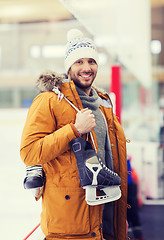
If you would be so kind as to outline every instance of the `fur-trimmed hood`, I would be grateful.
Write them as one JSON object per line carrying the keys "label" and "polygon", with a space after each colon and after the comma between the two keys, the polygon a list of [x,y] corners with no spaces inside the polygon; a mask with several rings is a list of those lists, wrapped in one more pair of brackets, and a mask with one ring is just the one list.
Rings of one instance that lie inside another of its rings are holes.
{"label": "fur-trimmed hood", "polygon": [[37,78],[36,85],[37,89],[41,92],[50,91],[52,91],[54,87],[56,87],[60,89],[60,88],[64,81],[66,77],[67,76],[63,74],[59,74],[55,72],[49,71],[46,72],[41,74],[38,79]]}

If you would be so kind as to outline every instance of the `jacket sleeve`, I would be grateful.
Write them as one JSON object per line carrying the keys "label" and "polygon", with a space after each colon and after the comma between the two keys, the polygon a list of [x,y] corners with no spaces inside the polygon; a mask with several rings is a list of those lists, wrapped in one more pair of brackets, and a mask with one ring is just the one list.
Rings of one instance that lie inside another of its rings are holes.
{"label": "jacket sleeve", "polygon": [[23,131],[21,140],[20,153],[22,159],[26,165],[30,166],[32,165],[43,164],[50,161],[54,159],[65,152],[69,149],[69,142],[74,138],[78,137],[78,133],[74,127],[73,123],[68,124],[62,127],[63,128],[56,129],[56,121],[53,107],[54,103],[54,99],[52,95],[54,93],[50,93],[46,92],[48,93],[43,93],[39,95],[34,100],[29,110],[26,121]]}

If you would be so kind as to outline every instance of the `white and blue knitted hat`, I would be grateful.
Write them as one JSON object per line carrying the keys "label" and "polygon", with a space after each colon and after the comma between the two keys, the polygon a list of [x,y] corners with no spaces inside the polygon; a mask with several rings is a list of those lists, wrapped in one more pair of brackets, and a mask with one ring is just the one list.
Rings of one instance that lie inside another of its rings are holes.
{"label": "white and blue knitted hat", "polygon": [[68,71],[73,63],[77,61],[78,59],[83,58],[91,58],[95,60],[98,65],[98,53],[96,49],[96,47],[94,43],[91,39],[84,37],[82,32],[80,30],[76,29],[70,29],[67,34],[67,38],[68,42],[66,46],[65,57],[65,69],[67,74],[68,72]]}

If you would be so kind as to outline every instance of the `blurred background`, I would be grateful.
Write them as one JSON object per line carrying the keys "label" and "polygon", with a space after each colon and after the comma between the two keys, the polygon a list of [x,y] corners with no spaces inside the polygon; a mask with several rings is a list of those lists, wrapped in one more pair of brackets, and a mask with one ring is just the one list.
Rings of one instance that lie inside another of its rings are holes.
{"label": "blurred background", "polygon": [[[0,134],[0,165],[1,169],[0,222],[2,239],[22,240],[40,221],[41,201],[35,202],[31,193],[23,189],[23,181],[25,174],[25,167],[20,158],[19,151],[21,135],[28,110],[34,98],[38,93],[35,87],[36,81],[40,74],[47,70],[64,73],[64,53],[67,40],[67,31],[73,28],[78,28],[87,36],[94,40],[98,49],[100,61],[98,74],[94,84],[111,94],[115,83],[119,80],[117,92],[111,96],[115,105],[114,96],[119,98],[119,109],[116,109],[127,138],[127,148],[130,159],[131,165],[135,170],[137,177],[139,212],[139,216],[143,233],[145,240],[160,240],[164,239],[164,150],[164,0],[60,0],[0,0]],[[118,71],[117,79],[115,79],[114,71],[115,67]]]}

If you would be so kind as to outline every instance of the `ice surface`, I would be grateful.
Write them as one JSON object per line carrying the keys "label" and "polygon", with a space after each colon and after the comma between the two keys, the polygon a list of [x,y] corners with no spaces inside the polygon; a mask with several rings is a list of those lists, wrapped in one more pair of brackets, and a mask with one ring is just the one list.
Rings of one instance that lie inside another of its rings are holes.
{"label": "ice surface", "polygon": [[28,109],[0,109],[0,189],[0,224],[1,234],[0,239],[7,240],[23,240],[34,227],[40,222],[41,204],[41,200],[36,202],[31,192],[23,189],[23,182],[25,175],[25,166],[20,157],[19,150],[20,146],[20,142],[21,136],[27,113]]}

